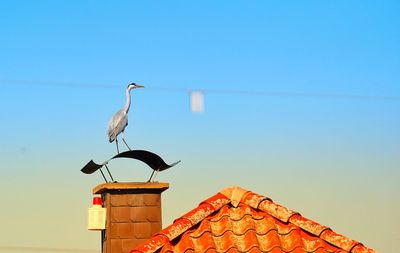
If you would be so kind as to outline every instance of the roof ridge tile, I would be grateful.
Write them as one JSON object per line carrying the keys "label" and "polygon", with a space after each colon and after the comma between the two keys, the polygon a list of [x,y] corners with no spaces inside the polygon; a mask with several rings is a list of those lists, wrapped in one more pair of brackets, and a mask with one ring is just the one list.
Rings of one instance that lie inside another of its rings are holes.
{"label": "roof ridge tile", "polygon": [[180,217],[181,218],[176,219],[173,224],[161,230],[159,233],[164,235],[171,241],[177,237],[181,234],[186,231],[193,226],[193,225],[189,219],[184,218]]}
{"label": "roof ridge tile", "polygon": [[228,197],[221,193],[217,193],[217,194],[201,202],[200,205],[203,203],[207,203],[211,205],[214,209],[214,211],[218,210],[223,206],[227,204],[231,201]]}
{"label": "roof ridge tile", "polygon": [[337,233],[330,229],[328,230],[322,231],[321,235],[319,237],[332,244],[349,252],[351,252],[351,249],[358,244],[360,244],[360,243],[351,239],[347,237]]}
{"label": "roof ridge tile", "polygon": [[357,245],[356,245],[352,248],[350,252],[353,253],[376,253],[378,252],[374,250],[366,247],[362,244],[361,243]]}
{"label": "roof ridge tile", "polygon": [[203,202],[196,208],[191,211],[190,211],[181,217],[187,219],[191,221],[192,225],[194,225],[198,223],[215,211],[215,207],[210,204],[207,202]]}
{"label": "roof ridge tile", "polygon": [[259,209],[269,213],[270,214],[276,218],[284,222],[288,222],[288,221],[292,215],[299,214],[299,213],[280,205],[273,202],[272,200],[264,199],[259,203],[258,208]]}
{"label": "roof ridge tile", "polygon": [[164,245],[169,242],[169,238],[162,234],[156,234],[145,243],[140,245],[135,249],[130,252],[131,253],[150,253],[154,252],[160,248]]}
{"label": "roof ridge tile", "polygon": [[242,199],[242,203],[246,204],[250,206],[255,209],[259,209],[259,205],[262,201],[267,199],[272,201],[272,200],[266,197],[256,193],[249,191],[244,195]]}
{"label": "roof ridge tile", "polygon": [[304,217],[298,213],[296,214],[295,214],[289,218],[289,222],[294,224],[299,227],[308,232],[319,237],[323,231],[327,230],[328,228],[330,231],[330,228],[326,226],[320,224],[314,221]]}
{"label": "roof ridge tile", "polygon": [[228,187],[219,192],[227,197],[229,200],[230,198],[231,204],[235,207],[237,207],[241,201],[243,196],[249,191],[238,186],[234,186],[232,187]]}

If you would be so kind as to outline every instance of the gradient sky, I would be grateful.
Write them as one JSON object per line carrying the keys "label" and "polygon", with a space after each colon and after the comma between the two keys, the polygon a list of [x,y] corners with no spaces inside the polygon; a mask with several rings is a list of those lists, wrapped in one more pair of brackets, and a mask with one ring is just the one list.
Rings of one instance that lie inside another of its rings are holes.
{"label": "gradient sky", "polygon": [[[158,180],[170,183],[170,189],[163,194],[163,217],[165,226],[226,186],[237,185],[270,197],[275,201],[381,252],[397,252],[400,238],[398,215],[400,211],[400,3],[396,1],[304,1],[298,2],[264,1],[28,1],[0,1],[0,131],[2,135],[0,148],[1,170],[0,252],[7,246],[98,250],[100,246],[100,233],[86,231],[87,208],[91,205],[91,189],[103,180],[98,173],[88,177],[79,171],[91,158],[100,163],[115,153],[115,145],[108,143],[106,131],[109,118],[125,103],[124,91],[128,83],[134,81],[145,85],[146,89],[134,90],[126,139],[134,148],[150,150],[161,155],[169,163],[181,159],[182,163],[170,170],[159,174]],[[129,161],[115,161],[111,168],[117,181],[145,181],[152,172],[142,164]],[[205,95],[205,112],[193,115],[189,109],[189,90],[203,90]]]}

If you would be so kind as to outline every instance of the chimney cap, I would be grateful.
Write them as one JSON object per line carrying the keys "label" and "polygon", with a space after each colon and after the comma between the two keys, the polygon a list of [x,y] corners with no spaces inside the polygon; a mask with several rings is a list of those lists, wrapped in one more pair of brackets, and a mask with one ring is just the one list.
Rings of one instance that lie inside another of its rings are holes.
{"label": "chimney cap", "polygon": [[103,192],[115,190],[157,190],[161,192],[166,191],[169,187],[169,183],[153,182],[119,182],[115,183],[106,183],[100,184],[93,188],[92,192],[94,193],[92,194],[102,194]]}

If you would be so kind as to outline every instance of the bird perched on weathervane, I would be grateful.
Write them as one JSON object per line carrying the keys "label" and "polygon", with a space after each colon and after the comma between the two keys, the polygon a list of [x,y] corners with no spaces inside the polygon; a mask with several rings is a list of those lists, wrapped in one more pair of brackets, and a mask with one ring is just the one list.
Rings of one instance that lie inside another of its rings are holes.
{"label": "bird perched on weathervane", "polygon": [[131,150],[124,138],[124,131],[126,127],[128,124],[128,113],[130,108],[131,102],[131,97],[130,92],[132,89],[139,88],[144,88],[144,86],[136,84],[136,83],[132,82],[127,86],[126,93],[126,102],[125,107],[116,112],[109,122],[108,127],[108,132],[109,142],[112,143],[115,139],[117,149],[117,153],[119,154],[118,139],[118,135],[122,133],[122,139],[125,144],[129,150]]}
{"label": "bird perched on weathervane", "polygon": [[[180,160],[174,163],[170,164],[165,163],[163,159],[158,155],[152,152],[144,150],[131,150],[124,138],[124,131],[128,123],[128,114],[130,107],[131,103],[131,99],[130,90],[137,88],[144,88],[144,86],[132,83],[127,86],[126,93],[126,102],[125,107],[119,110],[111,119],[109,123],[108,130],[108,135],[110,143],[115,140],[118,154],[100,164],[95,163],[93,160],[89,161],[81,170],[84,174],[91,174],[98,170],[100,171],[106,183],[110,182],[108,180],[102,171],[102,166],[106,167],[106,169],[112,182],[116,182],[112,176],[110,171],[108,167],[108,163],[112,160],[118,158],[129,158],[138,160],[143,162],[149,166],[153,170],[151,176],[147,182],[153,182],[158,172],[163,171],[176,165],[181,162]],[[122,133],[122,139],[125,144],[129,150],[121,153],[119,153],[118,141],[117,136]]]}

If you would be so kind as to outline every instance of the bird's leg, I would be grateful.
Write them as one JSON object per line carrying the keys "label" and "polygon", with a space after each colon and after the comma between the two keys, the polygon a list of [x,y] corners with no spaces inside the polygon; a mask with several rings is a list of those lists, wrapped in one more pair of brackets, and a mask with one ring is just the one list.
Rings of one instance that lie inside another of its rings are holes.
{"label": "bird's leg", "polygon": [[116,136],[115,142],[116,140],[117,153],[119,154],[118,140]]}
{"label": "bird's leg", "polygon": [[122,131],[122,139],[125,144],[128,148],[130,151],[131,149],[128,145],[124,138],[124,131]]}

